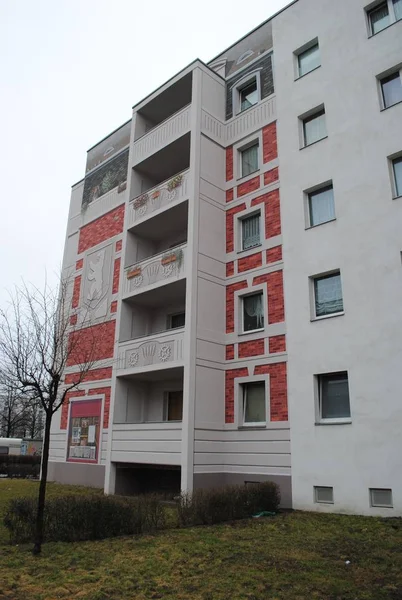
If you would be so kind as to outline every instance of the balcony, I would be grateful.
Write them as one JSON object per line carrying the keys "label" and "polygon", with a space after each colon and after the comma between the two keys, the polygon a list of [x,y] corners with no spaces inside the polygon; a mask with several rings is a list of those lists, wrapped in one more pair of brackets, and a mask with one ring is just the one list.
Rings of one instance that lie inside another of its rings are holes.
{"label": "balcony", "polygon": [[188,199],[189,187],[189,170],[186,170],[166,180],[130,201],[129,205],[128,224],[128,229],[132,228],[138,223],[161,212],[165,209],[182,201]]}
{"label": "balcony", "polygon": [[117,374],[131,374],[158,369],[164,369],[183,364],[184,354],[183,348],[184,338],[184,328],[166,330],[149,336],[120,343],[118,348],[117,369]]}
{"label": "balcony", "polygon": [[182,244],[159,253],[125,268],[123,286],[123,298],[126,298],[143,293],[150,290],[184,278],[185,276],[187,249],[187,244]]}

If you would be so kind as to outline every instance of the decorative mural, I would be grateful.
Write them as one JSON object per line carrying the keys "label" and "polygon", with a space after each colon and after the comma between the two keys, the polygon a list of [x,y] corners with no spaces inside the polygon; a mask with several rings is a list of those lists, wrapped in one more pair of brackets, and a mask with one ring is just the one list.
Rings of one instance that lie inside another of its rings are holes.
{"label": "decorative mural", "polygon": [[85,179],[82,203],[84,210],[88,204],[110,191],[112,189],[118,186],[122,189],[124,189],[123,183],[127,181],[127,176],[129,149],[127,148],[104,165],[95,171],[88,175]]}
{"label": "decorative mural", "polygon": [[233,112],[232,100],[233,102],[232,91],[233,87],[239,79],[243,78],[248,73],[258,70],[260,71],[261,91],[261,98],[263,99],[274,93],[274,88],[272,64],[272,54],[268,54],[259,60],[255,62],[247,68],[243,70],[226,82],[226,119],[232,118]]}
{"label": "decorative mural", "polygon": [[166,363],[174,360],[174,341],[166,341],[162,342],[156,341],[150,341],[142,344],[135,348],[126,351],[124,368],[129,368],[147,366],[160,363]]}
{"label": "decorative mural", "polygon": [[124,124],[104,139],[90,149],[87,153],[86,173],[87,173],[110,159],[129,145],[130,140],[131,120]]}
{"label": "decorative mural", "polygon": [[84,304],[87,311],[86,317],[93,319],[105,317],[108,310],[111,285],[112,253],[113,245],[111,244],[99,250],[88,254],[87,259],[85,262],[86,268],[85,267],[83,298]]}

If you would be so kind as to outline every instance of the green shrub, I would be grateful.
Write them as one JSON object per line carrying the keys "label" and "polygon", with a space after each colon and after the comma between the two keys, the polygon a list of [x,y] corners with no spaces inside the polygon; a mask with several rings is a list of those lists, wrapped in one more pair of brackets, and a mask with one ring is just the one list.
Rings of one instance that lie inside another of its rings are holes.
{"label": "green shrub", "polygon": [[[44,541],[73,541],[94,540],[125,535],[138,534],[165,528],[165,514],[164,509],[158,497],[154,496],[144,496],[132,498],[116,496],[90,495],[79,495],[69,494],[61,497],[48,498],[45,505],[44,526]],[[9,531],[11,543],[33,541],[37,504],[37,498],[18,498],[11,501],[4,518],[4,525]]]}
{"label": "green shrub", "polygon": [[191,494],[182,494],[178,507],[178,520],[181,527],[197,525],[207,525],[249,517],[263,511],[277,511],[280,501],[280,494],[278,486],[272,481],[250,485],[227,486],[214,489],[197,489]]}
{"label": "green shrub", "polygon": [[0,455],[0,475],[5,475],[11,478],[17,477],[22,478],[35,478],[39,477],[41,457],[39,456],[11,455]]}

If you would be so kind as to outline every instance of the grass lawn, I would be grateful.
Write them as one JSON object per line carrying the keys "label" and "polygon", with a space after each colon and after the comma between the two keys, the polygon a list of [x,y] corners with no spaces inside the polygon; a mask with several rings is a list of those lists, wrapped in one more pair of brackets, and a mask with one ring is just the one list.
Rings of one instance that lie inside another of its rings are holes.
{"label": "grass lawn", "polygon": [[[281,514],[273,518],[245,521],[211,527],[203,527],[181,530],[171,529],[153,536],[130,537],[94,542],[44,544],[41,557],[32,557],[27,546],[13,547],[5,545],[7,538],[2,537],[0,551],[0,600],[54,600],[59,598],[67,600],[147,600],[151,599],[184,600],[266,600],[402,600],[402,520],[384,520],[372,518],[294,512]],[[0,514],[3,510],[7,499],[18,494],[35,493],[38,484],[32,482],[0,480]],[[49,493],[56,494],[75,489],[50,483]]]}

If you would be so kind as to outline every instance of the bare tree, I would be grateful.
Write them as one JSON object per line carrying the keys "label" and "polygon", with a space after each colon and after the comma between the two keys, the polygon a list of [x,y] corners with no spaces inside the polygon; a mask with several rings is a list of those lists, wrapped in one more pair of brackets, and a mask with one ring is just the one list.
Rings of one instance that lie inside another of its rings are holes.
{"label": "bare tree", "polygon": [[[12,294],[8,310],[0,310],[0,357],[2,372],[9,386],[15,393],[24,395],[39,402],[45,417],[40,486],[39,489],[33,553],[40,554],[43,538],[44,514],[48,468],[50,432],[53,415],[58,411],[68,397],[68,393],[77,388],[84,380],[96,359],[99,340],[90,326],[83,330],[70,323],[71,293],[70,279],[62,279],[56,291],[45,283],[43,291],[23,284]],[[74,375],[70,374],[67,385],[63,380],[65,368],[74,364]]]}
{"label": "bare tree", "polygon": [[24,397],[14,389],[2,378],[0,385],[0,437],[20,437],[26,426],[28,413],[27,408],[27,404]]}

